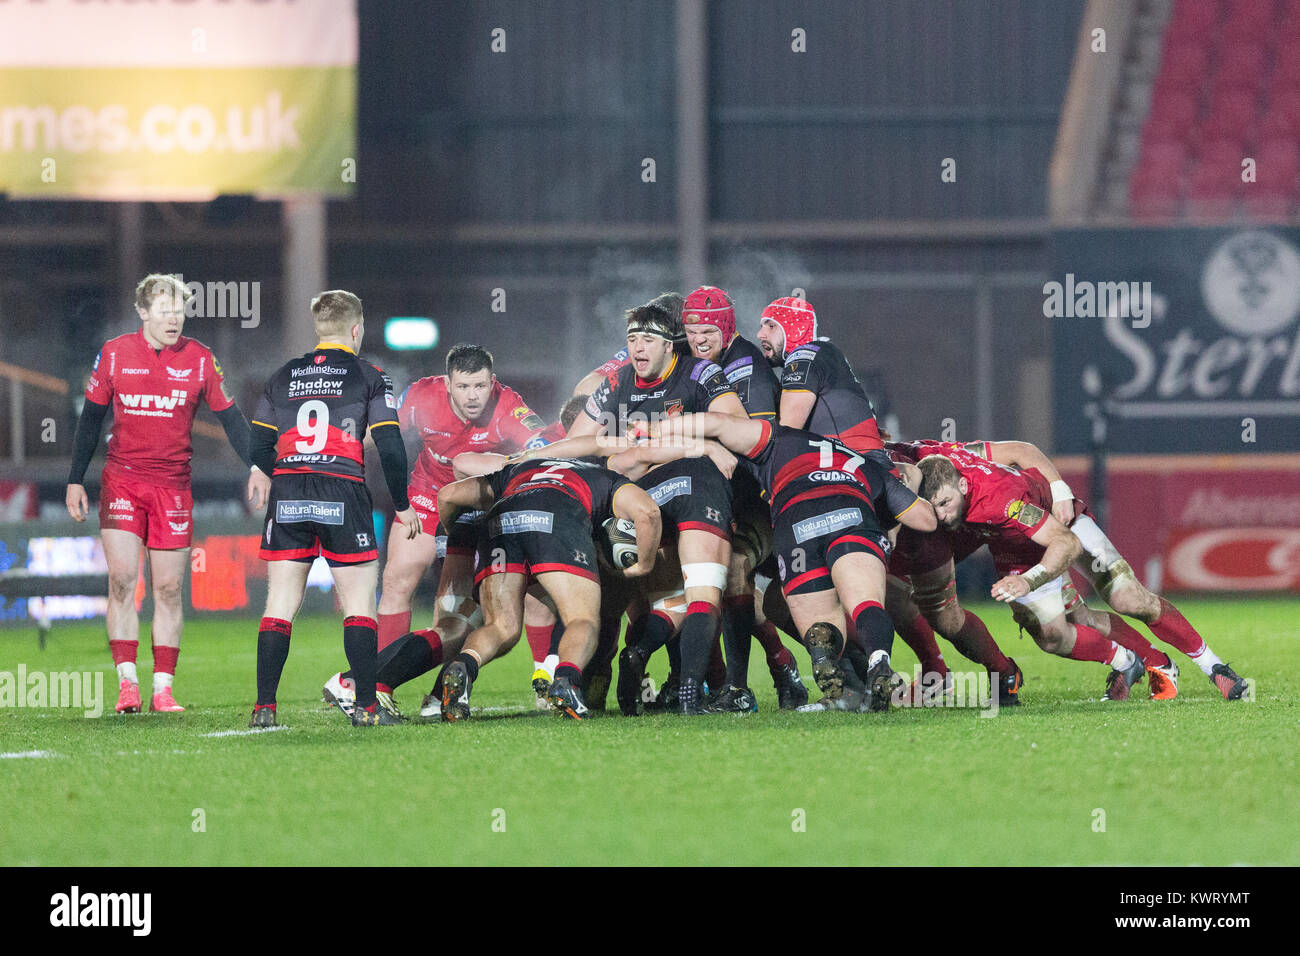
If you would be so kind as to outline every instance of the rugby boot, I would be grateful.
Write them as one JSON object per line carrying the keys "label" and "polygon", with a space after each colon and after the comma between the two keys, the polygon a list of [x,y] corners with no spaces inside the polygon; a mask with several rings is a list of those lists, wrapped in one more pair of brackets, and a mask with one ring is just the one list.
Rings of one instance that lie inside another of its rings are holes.
{"label": "rugby boot", "polygon": [[997,675],[997,681],[999,700],[999,707],[1020,706],[1019,691],[1023,683],[1024,678],[1021,670],[1012,659],[1008,658],[1014,669],[1012,672]]}
{"label": "rugby boot", "polygon": [[409,719],[400,712],[391,693],[381,691],[377,691],[376,696],[378,707],[394,718],[399,722],[405,722]]}
{"label": "rugby boot", "polygon": [[1178,690],[1179,669],[1170,656],[1166,654],[1167,664],[1163,666],[1146,666],[1146,673],[1150,695],[1150,699],[1163,700],[1168,700],[1176,698]]}
{"label": "rugby boot", "polygon": [[1146,672],[1145,666],[1137,655],[1130,652],[1134,662],[1124,670],[1112,669],[1107,678],[1106,689],[1102,701],[1120,701],[1129,699],[1133,689]]}
{"label": "rugby boot", "polygon": [[440,716],[443,722],[454,722],[468,719],[470,715],[470,695],[472,688],[472,681],[464,664],[458,661],[452,661],[444,671],[442,679],[443,684]]}
{"label": "rugby boot", "polygon": [[262,729],[277,726],[276,715],[276,708],[274,704],[268,705],[256,705],[249,722],[249,727],[255,729]]}
{"label": "rugby boot", "polygon": [[1210,680],[1227,701],[1247,699],[1249,688],[1249,682],[1235,673],[1227,663],[1220,663],[1213,666]]}
{"label": "rugby boot", "polygon": [[554,709],[564,717],[579,720],[588,719],[591,715],[579,690],[568,677],[561,676],[552,681],[548,694],[549,699]]}
{"label": "rugby boot", "polygon": [[904,678],[893,670],[888,653],[883,650],[877,650],[870,657],[871,664],[866,681],[868,692],[868,710],[876,712],[888,711],[896,690],[902,687]]}
{"label": "rugby boot", "polygon": [[141,709],[141,697],[138,683],[122,680],[120,684],[118,701],[115,708],[117,713],[139,713]]}
{"label": "rugby boot", "polygon": [[676,712],[681,715],[692,716],[705,714],[703,695],[701,683],[693,678],[682,678],[679,682]]}
{"label": "rugby boot", "polygon": [[160,692],[152,695],[150,709],[151,712],[158,712],[175,713],[182,712],[186,709],[177,703],[173,696],[170,688],[166,688]]}
{"label": "rugby boot", "polygon": [[616,685],[616,696],[621,713],[626,716],[640,716],[644,709],[643,694],[646,660],[641,650],[634,645],[625,648],[619,655],[618,666],[618,677]]}
{"label": "rugby boot", "polygon": [[406,719],[388,710],[381,704],[377,703],[373,711],[358,707],[354,708],[352,716],[352,724],[357,727],[384,726],[392,726],[399,725]]}
{"label": "rugby boot", "polygon": [[322,689],[322,699],[327,703],[336,707],[346,716],[350,718],[355,705],[355,684],[351,678],[344,678],[340,672],[333,675],[325,684]]}
{"label": "rugby boot", "polygon": [[713,714],[727,713],[740,714],[756,713],[758,709],[756,700],[752,692],[748,688],[728,685],[706,703],[703,709],[706,713]]}
{"label": "rugby boot", "polygon": [[532,675],[531,684],[536,696],[536,708],[541,711],[552,710],[552,705],[549,700],[548,694],[551,686],[551,675],[543,668],[537,668]]}
{"label": "rugby boot", "polygon": [[774,682],[777,692],[780,709],[796,709],[808,702],[809,694],[796,665],[792,664],[787,667],[782,667],[778,669]]}

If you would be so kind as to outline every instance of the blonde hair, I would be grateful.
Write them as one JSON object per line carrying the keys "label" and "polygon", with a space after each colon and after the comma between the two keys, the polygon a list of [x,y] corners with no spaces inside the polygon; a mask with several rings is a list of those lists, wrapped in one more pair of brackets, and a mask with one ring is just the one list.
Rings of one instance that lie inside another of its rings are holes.
{"label": "blonde hair", "polygon": [[182,277],[178,275],[153,273],[146,276],[135,287],[135,305],[145,311],[149,310],[154,299],[165,295],[177,298],[182,305],[188,302],[192,296]]}
{"label": "blonde hair", "polygon": [[311,305],[316,333],[323,340],[341,337],[355,325],[364,323],[362,302],[355,294],[342,290],[331,290],[320,293],[312,299]]}

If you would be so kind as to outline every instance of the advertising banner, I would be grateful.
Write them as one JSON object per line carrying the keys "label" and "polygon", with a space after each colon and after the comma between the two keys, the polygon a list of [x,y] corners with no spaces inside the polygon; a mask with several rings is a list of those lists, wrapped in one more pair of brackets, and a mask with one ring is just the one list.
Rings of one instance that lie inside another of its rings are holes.
{"label": "advertising banner", "polygon": [[348,195],[355,180],[355,127],[357,24],[354,0],[175,0],[147,3],[124,0],[0,0],[0,192],[23,198],[77,198],[131,200],[204,200],[223,193],[278,198],[305,194]]}
{"label": "advertising banner", "polygon": [[1300,451],[1300,229],[1098,229],[1061,231],[1054,236],[1053,273],[1044,289],[1044,315],[1051,324],[1054,350],[1053,405],[1056,453],[1086,453],[1102,415],[1106,445],[1111,452],[1141,454],[1206,452],[1248,454]]}

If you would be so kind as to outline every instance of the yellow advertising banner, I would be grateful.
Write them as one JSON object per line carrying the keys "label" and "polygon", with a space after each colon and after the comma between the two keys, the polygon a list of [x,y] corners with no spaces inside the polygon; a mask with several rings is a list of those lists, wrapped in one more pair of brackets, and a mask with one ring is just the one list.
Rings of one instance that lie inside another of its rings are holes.
{"label": "yellow advertising banner", "polygon": [[21,198],[58,198],[203,200],[222,193],[248,193],[269,199],[304,194],[349,195],[355,180],[356,20],[353,0],[242,0],[194,0],[146,4],[112,0],[92,5],[71,0],[0,0],[0,191]]}

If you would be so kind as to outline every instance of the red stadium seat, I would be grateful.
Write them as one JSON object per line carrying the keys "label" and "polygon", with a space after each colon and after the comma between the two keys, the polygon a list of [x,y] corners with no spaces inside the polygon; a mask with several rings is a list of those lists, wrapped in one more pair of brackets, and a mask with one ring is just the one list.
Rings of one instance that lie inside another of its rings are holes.
{"label": "red stadium seat", "polygon": [[1220,16],[1220,5],[1218,0],[1179,0],[1175,6],[1167,28],[1167,35],[1180,40],[1188,39],[1203,38],[1209,35],[1216,25]]}
{"label": "red stadium seat", "polygon": [[1205,77],[1209,58],[1209,48],[1205,43],[1192,41],[1166,47],[1162,55],[1157,82],[1158,87],[1170,86],[1178,88],[1198,89]]}
{"label": "red stadium seat", "polygon": [[1276,8],[1273,0],[1231,0],[1218,29],[1225,42],[1237,38],[1253,38],[1259,40],[1269,40],[1275,25]]}
{"label": "red stadium seat", "polygon": [[1175,138],[1185,140],[1189,137],[1195,125],[1199,112],[1199,100],[1192,92],[1172,91],[1154,98],[1144,128],[1143,139],[1166,139]]}
{"label": "red stadium seat", "polygon": [[1224,139],[1242,139],[1255,125],[1258,115],[1257,98],[1253,92],[1231,88],[1219,92],[1211,102],[1199,129],[1198,136],[1203,143]]}
{"label": "red stadium seat", "polygon": [[1233,76],[1240,79],[1243,83],[1248,82],[1257,85],[1264,76],[1269,62],[1267,51],[1262,41],[1248,40],[1238,40],[1233,42],[1226,42],[1220,46],[1214,64],[1215,74]]}

